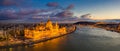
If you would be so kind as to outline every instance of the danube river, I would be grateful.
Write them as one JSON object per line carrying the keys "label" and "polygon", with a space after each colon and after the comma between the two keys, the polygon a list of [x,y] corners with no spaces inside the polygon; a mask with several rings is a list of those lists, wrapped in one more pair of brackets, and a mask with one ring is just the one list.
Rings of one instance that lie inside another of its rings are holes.
{"label": "danube river", "polygon": [[77,29],[74,33],[63,36],[55,39],[40,43],[32,45],[26,46],[11,47],[13,48],[10,47],[6,48],[0,48],[0,51],[2,50],[3,51],[120,51],[120,33],[113,32],[104,30],[104,29],[97,28],[83,27],[82,28],[78,26],[77,25]]}

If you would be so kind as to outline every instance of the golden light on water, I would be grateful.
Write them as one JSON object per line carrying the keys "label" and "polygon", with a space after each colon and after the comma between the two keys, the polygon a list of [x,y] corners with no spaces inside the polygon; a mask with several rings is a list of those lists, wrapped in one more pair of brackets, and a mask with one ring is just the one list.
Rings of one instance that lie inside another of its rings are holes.
{"label": "golden light on water", "polygon": [[[62,45],[64,44],[61,44],[65,42],[66,44],[67,38],[68,37],[64,36],[62,37],[56,38],[49,41],[43,42],[36,44],[35,43],[33,47],[34,49],[32,50],[37,51],[60,51],[61,50],[62,51],[61,47],[60,49],[61,45]],[[47,48],[47,49],[46,50],[46,48]]]}

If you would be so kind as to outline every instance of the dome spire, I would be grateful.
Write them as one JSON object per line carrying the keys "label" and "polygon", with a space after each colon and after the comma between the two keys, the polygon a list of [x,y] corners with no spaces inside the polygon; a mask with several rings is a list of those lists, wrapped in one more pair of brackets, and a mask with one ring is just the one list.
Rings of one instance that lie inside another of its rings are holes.
{"label": "dome spire", "polygon": [[50,18],[50,16],[48,16],[48,21],[47,22],[51,21]]}

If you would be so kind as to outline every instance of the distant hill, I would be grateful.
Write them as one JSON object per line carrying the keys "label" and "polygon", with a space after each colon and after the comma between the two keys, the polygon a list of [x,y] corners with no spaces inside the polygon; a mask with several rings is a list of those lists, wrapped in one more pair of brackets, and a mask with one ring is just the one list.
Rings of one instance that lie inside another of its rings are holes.
{"label": "distant hill", "polygon": [[77,24],[88,25],[92,25],[96,24],[96,22],[92,22],[84,21],[79,21],[81,22],[77,22],[73,24]]}

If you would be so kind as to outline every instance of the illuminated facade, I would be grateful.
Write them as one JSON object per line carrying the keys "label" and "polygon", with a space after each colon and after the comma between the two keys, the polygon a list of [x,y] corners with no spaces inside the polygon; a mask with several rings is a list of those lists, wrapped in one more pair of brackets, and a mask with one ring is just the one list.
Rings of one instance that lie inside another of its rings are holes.
{"label": "illuminated facade", "polygon": [[49,19],[46,24],[45,24],[41,22],[39,26],[38,24],[33,30],[27,29],[24,30],[25,37],[27,38],[31,38],[35,40],[46,38],[48,38],[61,35],[62,34],[66,34],[66,27],[62,27],[60,28],[57,22],[53,25],[53,24]]}
{"label": "illuminated facade", "polygon": [[120,23],[118,26],[118,31],[120,31]]}

